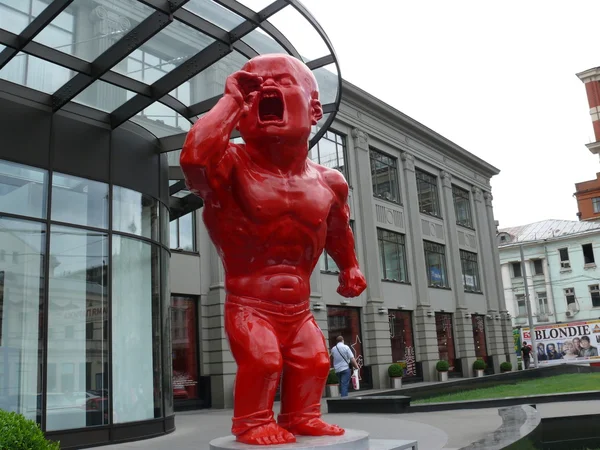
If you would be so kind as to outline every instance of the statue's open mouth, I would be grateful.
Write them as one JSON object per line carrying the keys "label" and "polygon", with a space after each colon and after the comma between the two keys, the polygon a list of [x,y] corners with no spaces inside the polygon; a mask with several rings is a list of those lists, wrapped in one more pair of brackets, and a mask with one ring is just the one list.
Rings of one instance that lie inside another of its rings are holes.
{"label": "statue's open mouth", "polygon": [[262,90],[258,108],[259,118],[262,123],[277,122],[282,122],[284,113],[284,104],[281,92],[277,89],[268,88]]}

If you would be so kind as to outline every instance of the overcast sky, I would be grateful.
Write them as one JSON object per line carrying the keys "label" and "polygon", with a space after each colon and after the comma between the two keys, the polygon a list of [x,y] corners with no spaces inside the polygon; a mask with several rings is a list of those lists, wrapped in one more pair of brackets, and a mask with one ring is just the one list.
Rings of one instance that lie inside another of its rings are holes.
{"label": "overcast sky", "polygon": [[469,0],[301,0],[326,30],[337,52],[343,77],[500,169],[502,173],[492,179],[495,215],[502,228],[548,219],[577,220],[574,183],[593,179],[600,168],[599,158],[588,151],[584,144],[595,141],[584,86],[575,74],[600,65],[600,0],[507,0],[501,1]]}

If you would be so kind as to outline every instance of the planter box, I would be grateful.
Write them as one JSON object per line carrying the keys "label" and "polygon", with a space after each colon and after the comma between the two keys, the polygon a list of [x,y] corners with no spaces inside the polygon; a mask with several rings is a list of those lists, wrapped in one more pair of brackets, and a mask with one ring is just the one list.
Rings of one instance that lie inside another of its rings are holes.
{"label": "planter box", "polygon": [[339,385],[327,385],[326,388],[326,396],[329,398],[335,398],[339,397]]}
{"label": "planter box", "polygon": [[401,389],[402,387],[402,377],[392,377],[394,378],[390,378],[390,385],[392,389]]}
{"label": "planter box", "polygon": [[484,370],[474,370],[474,376],[477,377],[483,377],[484,375]]}
{"label": "planter box", "polygon": [[448,381],[448,372],[446,371],[444,372],[438,372],[438,378],[440,382]]}

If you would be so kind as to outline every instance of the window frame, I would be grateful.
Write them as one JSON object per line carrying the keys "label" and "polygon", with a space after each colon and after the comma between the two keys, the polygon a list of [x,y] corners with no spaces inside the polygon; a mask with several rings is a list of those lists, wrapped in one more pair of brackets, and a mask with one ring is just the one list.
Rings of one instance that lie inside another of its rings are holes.
{"label": "window frame", "polygon": [[[438,179],[439,177],[419,168],[415,168],[415,175],[417,186],[418,201],[420,213],[442,219],[442,215],[440,197]],[[422,195],[425,193],[421,191],[421,185],[424,184],[429,185],[432,193],[431,205],[433,206],[434,211],[426,211],[423,206]]]}
{"label": "window frame", "polygon": [[[324,166],[338,171],[343,174],[349,186],[351,186],[350,179],[350,173],[348,165],[349,162],[347,148],[347,136],[334,130],[328,130],[311,149],[310,155],[310,159],[317,164],[322,165],[321,160],[321,149],[320,145],[321,141],[326,140],[330,142],[335,146],[336,152],[336,161],[339,163],[337,167]],[[342,170],[339,169],[340,153],[340,146],[341,148],[341,154],[343,162]]]}
{"label": "window frame", "polygon": [[[599,284],[595,284],[593,285],[589,285],[588,288],[590,295],[590,299],[592,303],[592,307],[595,308],[600,308],[600,286]],[[594,300],[598,300],[595,302],[598,304],[595,304]],[[596,294],[596,296],[593,295]]]}
{"label": "window frame", "polygon": [[[511,267],[511,278],[522,278],[523,276],[523,270],[521,262],[512,262],[510,263]],[[519,269],[519,275],[516,274],[515,267],[518,267]]]}
{"label": "window frame", "polygon": [[[569,270],[571,269],[571,265],[570,260],[569,251],[568,247],[558,248],[557,250],[559,257],[560,264],[561,268],[561,270]],[[566,259],[563,259],[563,251],[566,252]]]}
{"label": "window frame", "polygon": [[[406,249],[406,235],[401,233],[381,228],[377,228],[377,239],[382,273],[381,280],[385,281],[408,284],[410,283],[410,278],[408,268]],[[390,279],[386,277],[387,271],[385,254],[385,243],[396,246],[395,250],[398,257],[399,262],[403,267],[398,266],[398,272],[399,278],[402,274],[402,269],[404,270],[405,278],[404,280],[400,279]],[[388,233],[388,235],[392,235],[398,239],[394,241],[385,238],[384,233]],[[403,252],[399,251],[401,247],[403,247]]]}
{"label": "window frame", "polygon": [[538,315],[542,314],[545,315],[549,315],[551,314],[548,301],[547,292],[548,291],[542,291],[538,292],[535,292],[536,300],[537,301]]}
{"label": "window frame", "polygon": [[[324,248],[318,263],[320,267],[318,268],[322,273],[333,274],[339,274],[340,270],[339,268],[333,259],[327,252]],[[354,236],[355,236],[355,220],[349,220],[349,225],[351,229]],[[332,263],[334,268],[329,268],[330,261]],[[354,242],[355,252],[356,250],[356,236]]]}
{"label": "window frame", "polygon": [[[453,202],[455,211],[456,219],[456,224],[465,228],[474,229],[473,221],[473,217],[471,205],[471,200],[469,191],[458,186],[452,184],[452,190]],[[459,218],[457,203],[457,200],[462,200],[466,202],[467,208],[467,214],[468,218],[464,221],[460,221]]]}
{"label": "window frame", "polygon": [[[451,289],[448,277],[448,265],[446,260],[445,245],[430,241],[423,240],[426,267],[428,283],[428,287],[447,289]],[[431,267],[428,256],[429,253],[437,255],[441,255],[442,275],[442,284],[436,284],[432,281],[431,272]]]}
{"label": "window frame", "polygon": [[[533,261],[532,259],[533,265],[533,275],[536,276],[543,276],[544,274],[543,259],[534,259]],[[540,264],[541,272],[538,272],[537,270],[536,263],[538,263]]]}
{"label": "window frame", "polygon": [[[588,267],[596,265],[593,244],[591,243],[587,243],[581,245],[584,261],[584,266]],[[586,248],[587,250],[588,248],[591,253],[591,254],[586,255]],[[587,260],[591,257],[591,260]]]}
{"label": "window frame", "polygon": [[[176,222],[176,230],[177,246],[173,246],[173,242],[169,242],[169,246],[171,251],[183,253],[198,253],[197,239],[196,232],[196,217],[195,210],[174,220],[169,222],[169,228],[173,222]],[[184,249],[180,248],[179,245],[181,243],[180,218],[188,216],[186,215],[191,215],[192,221],[192,250]]]}
{"label": "window frame", "polygon": [[[461,268],[461,273],[463,280],[463,287],[465,292],[478,293],[482,292],[480,281],[480,275],[478,261],[478,253],[469,252],[464,250],[460,250]],[[475,273],[475,284],[473,290],[467,286],[466,277],[465,273],[466,263],[474,264],[473,265]]]}
{"label": "window frame", "polygon": [[[515,297],[517,313],[517,317],[525,317],[528,315],[527,310],[527,303],[526,299],[525,294],[516,294]],[[520,304],[522,301],[523,305],[524,312],[521,312],[521,308]]]}
{"label": "window frame", "polygon": [[593,213],[596,214],[600,213],[600,197],[595,197],[591,199],[592,201],[592,203]]}
{"label": "window frame", "polygon": [[[402,205],[402,199],[400,185],[400,174],[398,168],[398,158],[381,151],[372,147],[369,147],[369,157],[370,163],[371,181],[374,197],[400,205]],[[378,189],[375,189],[377,178],[375,172],[375,162],[385,165],[388,169],[387,174],[388,174],[387,181],[390,187],[390,193],[389,191],[390,198],[387,198],[383,195],[377,193]],[[390,179],[389,175],[391,172],[395,173],[395,180]],[[391,192],[393,183],[395,186],[395,192]],[[382,160],[387,158],[387,162]],[[378,154],[379,158],[375,157]]]}

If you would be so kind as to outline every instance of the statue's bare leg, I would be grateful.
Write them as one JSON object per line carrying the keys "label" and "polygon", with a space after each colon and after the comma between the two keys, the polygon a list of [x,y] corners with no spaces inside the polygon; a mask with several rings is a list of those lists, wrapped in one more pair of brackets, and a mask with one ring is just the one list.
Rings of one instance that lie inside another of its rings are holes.
{"label": "statue's bare leg", "polygon": [[329,357],[323,334],[311,315],[291,338],[289,342],[284,343],[282,351],[284,364],[281,394],[281,412],[278,418],[279,425],[296,435],[320,436],[325,435],[344,435],[344,430],[340,427],[328,424],[321,419],[321,400],[322,394],[330,368]]}
{"label": "statue's bare leg", "polygon": [[234,399],[234,413],[232,431],[238,442],[254,445],[268,445],[295,442],[295,436],[281,427],[274,421],[272,409],[276,391],[282,369],[282,357],[278,338],[271,324],[258,312],[252,308],[227,302],[225,306],[225,326],[232,352],[238,367],[235,384]]}

